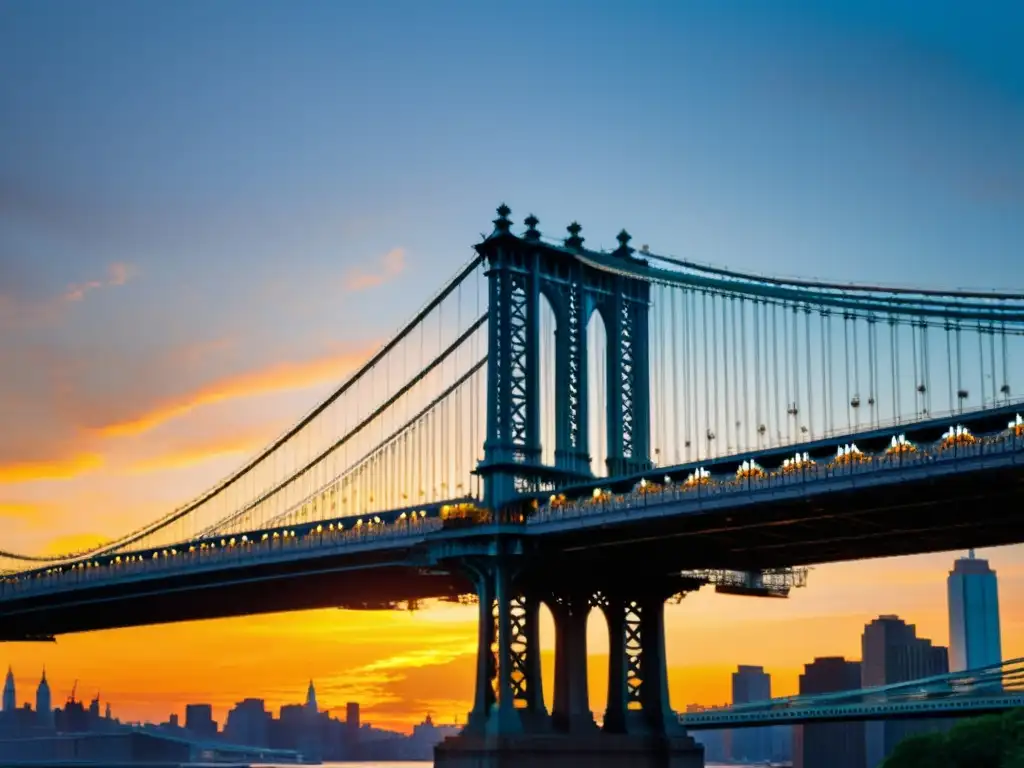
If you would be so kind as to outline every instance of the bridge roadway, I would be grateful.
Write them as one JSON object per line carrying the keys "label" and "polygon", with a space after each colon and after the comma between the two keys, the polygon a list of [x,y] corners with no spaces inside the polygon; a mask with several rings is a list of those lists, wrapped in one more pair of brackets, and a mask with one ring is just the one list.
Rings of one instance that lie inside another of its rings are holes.
{"label": "bridge roadway", "polygon": [[1017,520],[1024,492],[1024,428],[1010,428],[1018,409],[1012,406],[963,415],[953,423],[967,428],[958,438],[950,437],[948,418],[904,426],[897,448],[894,429],[878,429],[800,446],[652,471],[645,476],[600,481],[529,509],[503,513],[502,523],[489,516],[475,522],[450,515],[453,503],[365,516],[360,525],[348,520],[313,522],[274,531],[238,532],[159,551],[118,553],[68,567],[8,575],[0,584],[0,640],[39,638],[79,631],[290,610],[331,607],[379,609],[430,598],[455,600],[474,591],[471,579],[457,566],[464,560],[493,553],[499,541],[511,541],[542,570],[582,574],[615,567],[627,573],[663,574],[701,568],[751,570],[1024,542]]}
{"label": "bridge roadway", "polygon": [[688,731],[758,727],[775,725],[903,719],[928,719],[970,717],[1003,712],[1012,709],[1024,707],[1024,694],[992,695],[934,700],[925,698],[915,701],[846,703],[803,708],[783,708],[754,712],[708,711],[681,713],[678,720]]}
{"label": "bridge roadway", "polygon": [[806,694],[732,706],[680,713],[679,723],[689,730],[756,727],[771,725],[895,719],[962,717],[996,713],[1024,706],[1024,658],[1015,658],[995,666],[940,674],[924,678],[857,690],[845,690],[822,694]]}

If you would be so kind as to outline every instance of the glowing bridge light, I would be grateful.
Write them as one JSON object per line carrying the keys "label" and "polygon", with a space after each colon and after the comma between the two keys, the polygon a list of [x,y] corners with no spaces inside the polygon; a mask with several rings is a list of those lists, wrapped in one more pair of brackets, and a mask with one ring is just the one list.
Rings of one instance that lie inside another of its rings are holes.
{"label": "glowing bridge light", "polygon": [[1015,419],[1008,424],[1008,429],[1016,436],[1024,436],[1024,419],[1018,414],[1016,414]]}
{"label": "glowing bridge light", "polygon": [[837,452],[835,458],[830,462],[830,466],[840,466],[856,464],[868,461],[868,459],[860,450],[854,442],[837,448]]}
{"label": "glowing bridge light", "polygon": [[814,461],[807,452],[797,452],[793,458],[785,459],[782,465],[782,470],[783,474],[788,474],[802,470],[815,465]]}
{"label": "glowing bridge light", "polygon": [[893,437],[889,446],[886,451],[887,454],[896,454],[917,452],[916,446],[906,438],[903,433]]}
{"label": "glowing bridge light", "polygon": [[758,465],[754,460],[747,460],[740,465],[736,472],[736,479],[751,479],[764,477],[766,474],[763,468]]}
{"label": "glowing bridge light", "polygon": [[942,446],[947,448],[957,446],[964,446],[973,444],[977,442],[976,438],[972,435],[968,428],[960,425],[953,427],[952,425],[942,437]]}
{"label": "glowing bridge light", "polygon": [[684,482],[684,487],[691,487],[710,484],[711,480],[711,475],[709,471],[703,467],[699,467],[692,473],[688,476]]}

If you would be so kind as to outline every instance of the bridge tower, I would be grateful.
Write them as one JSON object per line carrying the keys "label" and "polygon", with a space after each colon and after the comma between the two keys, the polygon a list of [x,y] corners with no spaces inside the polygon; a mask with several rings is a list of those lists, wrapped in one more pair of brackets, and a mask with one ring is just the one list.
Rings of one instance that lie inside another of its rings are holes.
{"label": "bridge tower", "polygon": [[[542,242],[536,216],[527,216],[523,236],[513,234],[509,207],[501,205],[491,235],[475,247],[486,260],[489,286],[488,394],[485,457],[476,470],[484,479],[486,505],[494,510],[525,492],[553,489],[592,478],[588,422],[588,360],[593,351],[588,348],[587,329],[592,313],[600,313],[606,327],[607,467],[609,475],[620,476],[650,469],[650,400],[648,334],[649,283],[615,271],[617,259],[646,264],[634,256],[625,230],[618,235],[619,248],[610,254],[585,250],[579,224],[572,223],[562,246]],[[546,467],[542,461],[540,386],[540,304],[542,295],[552,307],[556,319],[555,358],[555,465]]]}

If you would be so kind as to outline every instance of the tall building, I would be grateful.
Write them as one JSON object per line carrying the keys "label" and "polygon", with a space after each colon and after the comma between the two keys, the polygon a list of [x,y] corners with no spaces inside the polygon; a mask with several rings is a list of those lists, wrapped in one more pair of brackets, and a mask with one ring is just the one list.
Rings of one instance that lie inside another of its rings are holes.
{"label": "tall building", "polygon": [[12,668],[9,666],[4,685],[2,700],[2,711],[6,713],[14,712],[17,708],[15,681]]}
{"label": "tall building", "polygon": [[188,704],[185,708],[185,728],[203,739],[211,739],[216,736],[218,727],[212,716],[212,706],[208,704]]}
{"label": "tall building", "polygon": [[315,689],[312,679],[310,679],[307,691],[306,702],[305,706],[310,711],[314,713],[319,712],[318,708]]}
{"label": "tall building", "polygon": [[[865,768],[865,729],[863,723],[849,723],[827,723],[795,726],[793,737],[793,768]],[[847,690],[858,690],[861,686],[861,663],[856,661],[848,661],[841,657],[825,657],[805,665],[804,672],[799,679],[799,695],[824,694]]]}
{"label": "tall building", "polygon": [[273,716],[265,708],[265,703],[262,699],[248,698],[235,705],[228,713],[224,729],[224,735],[226,740],[233,743],[255,746],[268,746],[268,730]]}
{"label": "tall building", "polygon": [[54,718],[52,708],[52,704],[51,691],[46,676],[45,666],[42,672],[42,676],[36,692],[36,712],[38,723],[41,727],[51,728],[54,724]]}
{"label": "tall building", "polygon": [[[764,701],[771,699],[771,676],[760,666],[740,665],[732,675],[732,704],[736,705]],[[731,741],[731,759],[755,762],[770,760],[772,751],[772,729],[768,727],[733,729]]]}
{"label": "tall building", "polygon": [[[946,673],[949,669],[948,652],[945,647],[934,646],[931,641],[916,636],[916,626],[907,624],[895,615],[881,616],[865,626],[862,642],[861,684],[864,688],[893,684]],[[898,743],[908,736],[944,729],[950,721],[940,720],[890,720],[867,722],[865,728],[866,768],[875,768],[889,755]]]}
{"label": "tall building", "polygon": [[947,581],[950,643],[949,654],[950,672],[999,665],[1002,660],[997,576],[985,559],[975,559],[974,550],[970,550],[968,557],[957,559]]}

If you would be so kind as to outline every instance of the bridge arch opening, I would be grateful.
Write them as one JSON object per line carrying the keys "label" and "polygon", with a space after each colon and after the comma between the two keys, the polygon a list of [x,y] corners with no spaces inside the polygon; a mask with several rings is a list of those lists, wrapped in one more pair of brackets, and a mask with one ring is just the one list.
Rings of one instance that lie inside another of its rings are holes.
{"label": "bridge arch opening", "polygon": [[606,325],[600,310],[594,310],[587,323],[587,373],[588,389],[587,394],[589,447],[591,459],[591,471],[595,477],[606,477],[608,473],[607,385],[608,369],[607,363],[608,345]]}
{"label": "bridge arch opening", "polygon": [[589,705],[596,722],[601,725],[607,705],[609,659],[609,631],[607,619],[603,610],[599,607],[592,607],[587,618],[587,657]]}
{"label": "bridge arch opening", "polygon": [[547,296],[541,291],[539,302],[539,351],[540,363],[539,367],[541,460],[544,465],[551,466],[555,465],[557,424],[556,401],[556,350],[557,316]]}
{"label": "bridge arch opening", "polygon": [[542,687],[544,704],[548,712],[552,712],[554,701],[554,688],[555,674],[554,670],[555,658],[555,645],[556,633],[553,615],[549,607],[545,602],[541,602],[539,609],[538,626]]}

